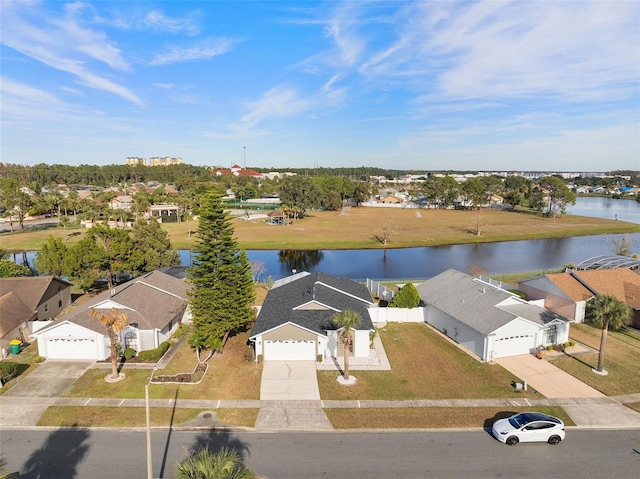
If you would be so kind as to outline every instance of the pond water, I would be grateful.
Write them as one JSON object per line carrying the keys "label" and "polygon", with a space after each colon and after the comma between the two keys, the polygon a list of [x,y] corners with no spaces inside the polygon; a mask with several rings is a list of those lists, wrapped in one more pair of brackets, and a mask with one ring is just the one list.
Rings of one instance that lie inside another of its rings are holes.
{"label": "pond water", "polygon": [[[471,265],[481,266],[490,274],[496,274],[559,269],[569,262],[577,264],[592,257],[605,254],[613,254],[613,244],[621,235],[598,235],[578,237],[462,245],[380,250],[313,250],[309,251],[291,250],[248,250],[249,259],[260,263],[264,270],[260,277],[261,281],[270,276],[275,280],[289,275],[294,271],[320,271],[335,276],[340,276],[358,280],[369,278],[379,280],[414,279],[432,277],[449,268],[466,272]],[[190,265],[192,252],[181,249],[180,254],[184,265]],[[635,252],[640,250],[640,234],[629,235]]]}
{"label": "pond water", "polygon": [[567,209],[568,214],[593,217],[631,222],[640,224],[640,202],[632,200],[625,200],[602,197],[578,197],[575,205],[570,205]]}

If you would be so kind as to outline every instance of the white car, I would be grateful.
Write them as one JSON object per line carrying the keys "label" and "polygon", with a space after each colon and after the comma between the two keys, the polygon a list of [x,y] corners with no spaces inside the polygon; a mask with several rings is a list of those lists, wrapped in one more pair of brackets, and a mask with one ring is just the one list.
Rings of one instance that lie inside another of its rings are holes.
{"label": "white car", "polygon": [[555,445],[565,438],[565,426],[562,420],[555,417],[540,413],[534,412],[526,412],[517,414],[505,419],[500,419],[494,422],[492,429],[492,433],[495,438],[504,443],[511,446],[518,444],[518,442],[546,442],[552,445]]}

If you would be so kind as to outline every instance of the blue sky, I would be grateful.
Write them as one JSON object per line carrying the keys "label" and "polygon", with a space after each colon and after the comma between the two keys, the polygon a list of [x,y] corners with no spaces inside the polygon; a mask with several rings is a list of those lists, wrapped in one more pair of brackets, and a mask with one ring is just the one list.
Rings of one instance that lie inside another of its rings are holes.
{"label": "blue sky", "polygon": [[179,156],[188,164],[227,167],[235,163],[254,167],[375,166],[401,169],[602,171],[640,168],[640,1],[435,2],[367,1],[232,1],[80,2],[1,1],[1,162],[23,164],[123,164],[127,156]]}

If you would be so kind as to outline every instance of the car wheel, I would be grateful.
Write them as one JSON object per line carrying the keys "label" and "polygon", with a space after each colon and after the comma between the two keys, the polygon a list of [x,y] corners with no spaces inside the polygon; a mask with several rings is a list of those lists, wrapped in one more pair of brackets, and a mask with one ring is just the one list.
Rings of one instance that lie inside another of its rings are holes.
{"label": "car wheel", "polygon": [[551,436],[548,440],[548,444],[552,445],[556,445],[561,442],[561,438],[559,436],[555,435],[553,436]]}
{"label": "car wheel", "polygon": [[511,437],[508,437],[506,441],[505,441],[507,445],[512,446],[516,445],[519,441],[518,437],[514,436],[509,436]]}

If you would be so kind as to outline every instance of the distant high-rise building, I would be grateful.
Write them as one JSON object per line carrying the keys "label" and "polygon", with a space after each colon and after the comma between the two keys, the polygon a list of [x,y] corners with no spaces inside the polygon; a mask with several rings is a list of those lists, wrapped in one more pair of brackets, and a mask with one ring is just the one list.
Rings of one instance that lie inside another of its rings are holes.
{"label": "distant high-rise building", "polygon": [[149,166],[162,166],[177,165],[182,164],[182,158],[176,157],[151,157],[149,160]]}
{"label": "distant high-rise building", "polygon": [[141,157],[127,157],[124,164],[132,166],[137,165],[146,165],[146,159]]}

